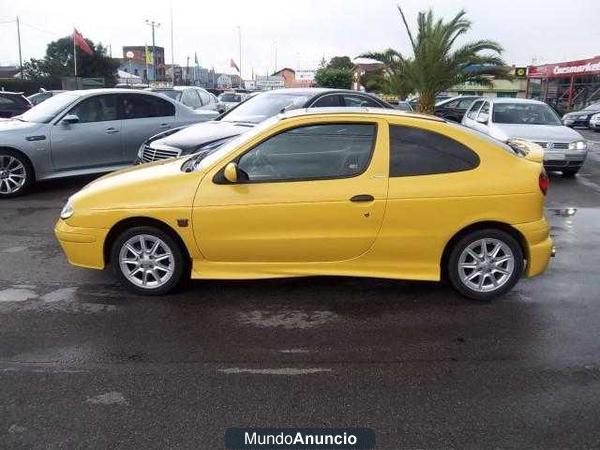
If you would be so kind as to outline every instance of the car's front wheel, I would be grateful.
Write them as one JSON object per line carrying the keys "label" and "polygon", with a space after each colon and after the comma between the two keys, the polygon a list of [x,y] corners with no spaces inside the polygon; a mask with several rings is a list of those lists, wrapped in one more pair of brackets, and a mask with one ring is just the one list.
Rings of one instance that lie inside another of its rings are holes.
{"label": "car's front wheel", "polygon": [[18,153],[7,149],[0,149],[0,199],[17,196],[23,193],[29,187],[33,180],[33,170],[28,160]]}
{"label": "car's front wheel", "polygon": [[520,245],[515,238],[508,233],[501,230],[491,229],[485,229],[472,232],[460,239],[454,246],[450,254],[447,267],[448,277],[454,288],[465,297],[472,299],[485,301],[493,299],[504,294],[514,287],[523,272],[524,262],[523,252]]}
{"label": "car's front wheel", "polygon": [[171,235],[158,228],[149,226],[140,226],[127,230],[117,237],[112,247],[111,256],[111,262],[117,277],[124,286],[136,293],[146,295],[162,295],[174,290],[180,283],[186,270],[186,260],[184,252],[180,246]]}

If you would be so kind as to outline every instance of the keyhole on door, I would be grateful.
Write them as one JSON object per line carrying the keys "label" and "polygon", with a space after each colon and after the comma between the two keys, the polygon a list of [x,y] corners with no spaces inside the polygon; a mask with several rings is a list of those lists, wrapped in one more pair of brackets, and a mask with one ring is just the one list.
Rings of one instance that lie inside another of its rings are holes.
{"label": "keyhole on door", "polygon": [[368,212],[366,213],[364,213],[364,217],[366,218],[370,217],[370,213]]}

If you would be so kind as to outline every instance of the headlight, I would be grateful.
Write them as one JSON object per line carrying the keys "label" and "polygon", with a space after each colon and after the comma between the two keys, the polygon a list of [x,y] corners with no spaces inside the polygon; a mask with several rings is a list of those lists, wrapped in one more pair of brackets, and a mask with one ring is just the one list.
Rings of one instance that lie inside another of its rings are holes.
{"label": "headlight", "polygon": [[580,140],[578,141],[574,141],[569,144],[569,150],[584,150],[587,148],[587,144],[586,141]]}
{"label": "headlight", "polygon": [[591,116],[590,120],[595,122],[600,121],[600,113],[596,113]]}
{"label": "headlight", "polygon": [[69,218],[73,215],[74,211],[74,210],[70,202],[67,202],[67,203],[63,208],[61,212],[60,217],[61,219],[65,220]]}

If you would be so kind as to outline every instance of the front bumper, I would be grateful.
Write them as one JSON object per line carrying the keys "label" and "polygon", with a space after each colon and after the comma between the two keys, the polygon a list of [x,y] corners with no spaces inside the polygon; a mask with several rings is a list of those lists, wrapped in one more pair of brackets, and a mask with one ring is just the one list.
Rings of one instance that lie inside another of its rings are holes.
{"label": "front bumper", "polygon": [[580,169],[587,157],[587,150],[582,151],[566,150],[559,151],[544,151],[544,167],[549,170],[576,169]]}
{"label": "front bumper", "polygon": [[103,249],[104,243],[108,230],[103,229],[74,227],[70,226],[64,220],[60,219],[55,226],[55,234],[70,264],[77,266],[96,269],[103,269],[105,266]]}

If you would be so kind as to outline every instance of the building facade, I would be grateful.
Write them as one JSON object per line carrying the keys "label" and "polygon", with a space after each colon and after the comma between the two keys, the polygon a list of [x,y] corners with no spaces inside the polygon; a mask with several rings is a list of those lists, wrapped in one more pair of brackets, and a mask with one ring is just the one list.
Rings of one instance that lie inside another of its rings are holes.
{"label": "building facade", "polygon": [[600,55],[592,58],[533,66],[528,66],[527,77],[528,81],[527,88],[527,97],[545,101],[561,112],[582,108],[592,103],[600,101]]}
{"label": "building facade", "polygon": [[146,49],[152,54],[152,46],[122,46],[123,57],[118,59],[121,63],[119,69],[137,76],[141,76],[145,81],[152,80],[166,80],[166,71],[164,47],[155,46],[154,51],[154,59],[156,67],[156,75],[154,72],[154,64],[146,61]]}

